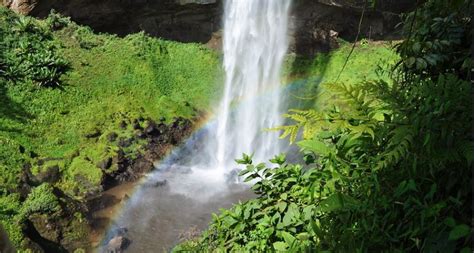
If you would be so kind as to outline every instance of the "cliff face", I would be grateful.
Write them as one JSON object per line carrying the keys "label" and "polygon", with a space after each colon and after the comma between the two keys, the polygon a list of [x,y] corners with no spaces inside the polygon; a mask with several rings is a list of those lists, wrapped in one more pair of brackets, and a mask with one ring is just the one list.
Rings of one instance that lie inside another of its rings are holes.
{"label": "cliff face", "polygon": [[[144,31],[154,36],[185,42],[194,42],[209,43],[214,47],[219,47],[220,36],[218,32],[221,28],[222,0],[3,0],[3,4],[18,12],[44,18],[53,9],[79,23],[92,27],[95,31],[113,33],[123,36],[130,33]],[[338,36],[348,40],[354,39],[365,0],[294,0],[292,15],[293,26],[290,32],[293,42],[291,47],[292,51],[306,55],[311,55],[320,51],[326,51],[336,46],[334,38]],[[366,11],[362,29],[362,36],[374,39],[386,38],[394,35],[394,27],[399,21],[398,13],[413,9],[413,1],[407,0],[378,0],[376,10]]]}

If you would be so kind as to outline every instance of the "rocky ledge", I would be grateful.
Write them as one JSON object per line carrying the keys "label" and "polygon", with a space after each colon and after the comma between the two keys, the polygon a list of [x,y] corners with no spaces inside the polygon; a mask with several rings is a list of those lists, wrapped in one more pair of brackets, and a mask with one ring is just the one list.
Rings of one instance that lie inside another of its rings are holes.
{"label": "rocky ledge", "polygon": [[[220,31],[222,27],[221,17],[223,0],[123,0],[119,1],[109,0],[3,0],[3,4],[20,13],[41,17],[45,17],[53,9],[79,23],[92,27],[95,31],[113,33],[123,36],[135,32],[144,31],[153,36],[184,42],[192,42],[209,43],[210,47],[220,48]],[[294,0],[292,11],[292,21],[293,25],[289,34],[292,38],[291,50],[302,55],[313,55],[318,52],[327,51],[337,46],[337,37],[351,41],[356,37],[360,17],[365,5],[366,0]],[[415,2],[408,0],[380,0],[375,7],[367,7],[361,31],[363,37],[373,39],[384,39],[396,37],[395,25],[400,21],[399,13],[414,9]]]}

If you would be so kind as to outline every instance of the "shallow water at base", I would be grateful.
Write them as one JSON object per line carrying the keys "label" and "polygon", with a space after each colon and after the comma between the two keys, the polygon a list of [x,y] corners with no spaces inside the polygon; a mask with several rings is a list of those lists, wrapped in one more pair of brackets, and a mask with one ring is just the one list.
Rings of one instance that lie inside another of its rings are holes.
{"label": "shallow water at base", "polygon": [[167,176],[163,176],[160,181],[156,181],[148,185],[142,186],[140,196],[149,196],[141,199],[139,205],[130,205],[123,214],[120,223],[115,224],[116,228],[124,227],[128,229],[127,236],[131,241],[131,243],[125,252],[169,252],[171,248],[182,240],[198,235],[201,231],[205,229],[211,220],[211,213],[217,212],[221,208],[229,208],[235,203],[247,200],[255,196],[250,192],[247,185],[239,184],[228,184],[226,190],[215,194],[212,197],[206,196],[199,198],[199,190],[192,195],[188,195],[174,192],[171,184],[176,183],[176,178],[188,178],[193,176],[193,173],[174,173]]}

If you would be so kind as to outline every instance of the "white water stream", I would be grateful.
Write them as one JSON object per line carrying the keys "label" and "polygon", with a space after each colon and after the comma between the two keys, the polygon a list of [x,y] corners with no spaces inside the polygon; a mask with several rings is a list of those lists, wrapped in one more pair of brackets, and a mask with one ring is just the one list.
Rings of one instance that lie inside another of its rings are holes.
{"label": "white water stream", "polygon": [[[288,47],[287,31],[288,25],[288,14],[291,0],[228,0],[225,5],[223,46],[224,54],[224,68],[226,76],[224,93],[220,105],[220,110],[217,116],[217,133],[216,140],[217,168],[227,168],[231,166],[229,162],[245,153],[254,153],[255,160],[264,161],[281,152],[281,145],[278,141],[278,132],[263,132],[264,129],[281,125],[281,105],[280,78],[283,61]],[[232,112],[232,103],[242,101],[236,110]],[[258,96],[264,92],[267,96]]]}

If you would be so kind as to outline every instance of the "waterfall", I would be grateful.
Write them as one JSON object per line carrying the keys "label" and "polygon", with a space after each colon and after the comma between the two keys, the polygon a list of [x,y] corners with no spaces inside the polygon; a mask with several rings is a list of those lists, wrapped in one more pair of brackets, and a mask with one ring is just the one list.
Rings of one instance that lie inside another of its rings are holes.
{"label": "waterfall", "polygon": [[[264,161],[281,152],[281,145],[278,139],[278,133],[264,131],[264,129],[281,125],[281,105],[280,78],[283,61],[288,47],[287,35],[290,0],[228,0],[225,3],[224,20],[223,49],[224,55],[223,67],[225,71],[225,86],[217,117],[216,145],[211,147],[215,148],[217,168],[227,168],[232,166],[235,158],[239,158],[243,153],[254,154],[255,160]],[[238,105],[233,111],[232,104]],[[260,96],[263,92],[266,96]]]}
{"label": "waterfall", "polygon": [[237,181],[235,170],[236,166],[235,159],[240,158],[243,153],[252,154],[256,162],[264,162],[283,151],[284,142],[278,139],[279,132],[265,130],[282,124],[282,108],[281,75],[282,66],[288,47],[288,31],[290,0],[227,0],[224,7],[223,64],[225,79],[222,96],[215,111],[215,120],[205,130],[205,134],[199,135],[198,140],[190,142],[189,152],[185,154],[181,151],[176,154],[177,159],[163,165],[169,170],[183,168],[192,171],[192,175],[185,177],[181,175],[170,185],[172,191],[189,196],[207,198],[225,190],[229,181]]}
{"label": "waterfall", "polygon": [[[176,243],[180,231],[188,229],[192,224],[203,230],[209,221],[206,217],[217,209],[253,197],[246,184],[234,184],[236,177],[234,159],[240,158],[242,153],[253,154],[255,162],[264,162],[283,151],[284,147],[276,132],[270,132],[265,130],[282,124],[281,115],[283,111],[280,74],[288,45],[287,35],[290,0],[227,0],[225,4],[223,41],[225,80],[222,97],[215,112],[215,119],[205,127],[196,133],[183,145],[158,164],[156,170],[149,175],[142,186],[127,203],[124,211],[116,222],[117,226],[127,227],[134,242],[129,248],[129,252],[155,252],[161,247],[170,247]],[[157,233],[143,233],[150,227],[157,228]]]}

